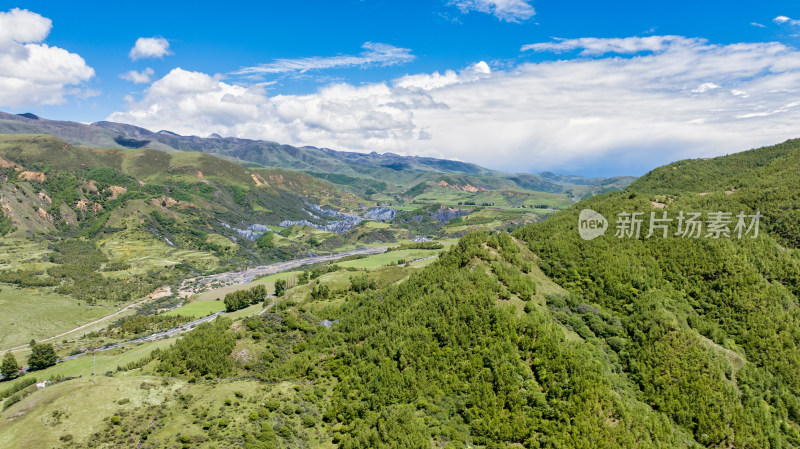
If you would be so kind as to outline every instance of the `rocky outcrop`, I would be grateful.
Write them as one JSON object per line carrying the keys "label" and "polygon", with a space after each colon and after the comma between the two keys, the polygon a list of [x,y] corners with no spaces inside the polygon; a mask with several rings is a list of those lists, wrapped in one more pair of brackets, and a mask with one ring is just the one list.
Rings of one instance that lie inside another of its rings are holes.
{"label": "rocky outcrop", "polygon": [[315,229],[328,231],[338,233],[343,233],[353,228],[357,223],[353,224],[352,222],[344,221],[332,221],[325,225],[320,225],[306,220],[292,221],[286,220],[280,223],[280,226],[284,227],[288,227],[297,225],[302,226],[309,226]]}
{"label": "rocky outcrop", "polygon": [[478,187],[470,185],[472,184],[467,184],[463,186],[457,184],[451,185],[444,181],[445,180],[441,180],[436,183],[442,187],[446,187],[454,189],[472,193],[481,192],[487,191],[487,189],[483,187]]}
{"label": "rocky outcrop", "polygon": [[[244,229],[233,228],[241,237],[249,240],[254,241],[262,235],[267,232],[272,232],[272,230],[266,226],[261,224],[253,224]],[[230,226],[225,225],[226,227]]]}
{"label": "rocky outcrop", "polygon": [[318,205],[306,203],[306,206],[318,214],[315,214],[310,211],[305,211],[313,218],[321,220],[320,216],[325,216],[337,219],[329,221],[323,225],[306,220],[300,220],[294,221],[286,220],[280,223],[280,226],[287,227],[296,225],[312,227],[316,229],[339,233],[346,232],[359,224],[363,219],[357,216],[339,212],[329,208],[323,208]]}
{"label": "rocky outcrop", "polygon": [[110,192],[110,197],[108,197],[112,200],[116,199],[121,195],[125,193],[127,193],[127,188],[119,186],[110,186],[104,191]]}
{"label": "rocky outcrop", "polygon": [[252,175],[251,173],[251,177],[256,186],[260,186],[268,184],[267,183],[265,179],[264,181],[264,178],[257,174],[253,173]]}
{"label": "rocky outcrop", "polygon": [[445,223],[455,218],[468,215],[469,213],[468,211],[443,207],[430,213],[431,217],[440,222]]}
{"label": "rocky outcrop", "polygon": [[24,172],[19,173],[18,177],[25,180],[34,181],[41,183],[45,182],[46,178],[45,174],[40,172],[26,171],[22,171]]}
{"label": "rocky outcrop", "polygon": [[151,199],[151,203],[155,206],[170,207],[174,206],[178,204],[178,201],[170,197],[157,197],[159,198],[155,198]]}
{"label": "rocky outcrop", "polygon": [[13,162],[7,160],[0,157],[0,168],[13,168],[18,171],[19,170],[21,170],[21,167],[17,164]]}
{"label": "rocky outcrop", "polygon": [[392,220],[398,212],[394,209],[382,207],[375,207],[368,210],[364,215],[364,218],[379,221],[387,221]]}

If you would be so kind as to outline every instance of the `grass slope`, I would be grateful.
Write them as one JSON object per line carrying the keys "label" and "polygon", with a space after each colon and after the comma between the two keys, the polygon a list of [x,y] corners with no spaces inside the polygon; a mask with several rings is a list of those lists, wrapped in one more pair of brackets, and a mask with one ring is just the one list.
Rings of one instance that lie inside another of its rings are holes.
{"label": "grass slope", "polygon": [[72,329],[86,322],[97,319],[115,312],[117,308],[110,306],[95,306],[79,305],[77,301],[69,297],[38,289],[27,288],[23,289],[4,285],[0,291],[0,330],[0,348],[8,348],[26,344],[32,339],[39,340],[53,336]]}

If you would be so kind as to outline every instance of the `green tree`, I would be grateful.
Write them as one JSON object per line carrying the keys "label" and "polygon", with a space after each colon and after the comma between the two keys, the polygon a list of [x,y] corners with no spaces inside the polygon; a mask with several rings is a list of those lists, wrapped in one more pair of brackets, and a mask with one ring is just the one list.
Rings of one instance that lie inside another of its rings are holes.
{"label": "green tree", "polygon": [[267,250],[272,248],[274,246],[273,239],[274,236],[272,232],[266,232],[258,238],[255,242],[257,247],[263,250]]}
{"label": "green tree", "polygon": [[0,372],[5,379],[11,379],[17,375],[19,368],[19,366],[15,357],[11,352],[7,352],[4,357],[2,363],[0,366]]}
{"label": "green tree", "polygon": [[236,338],[234,334],[228,331],[231,321],[223,318],[219,318],[213,322],[199,324],[195,330],[176,342],[173,346],[155,354],[160,361],[156,368],[157,371],[175,376],[179,375],[192,376],[202,376],[209,375],[222,377],[234,374],[234,366],[233,359],[229,356],[236,343]]}
{"label": "green tree", "polygon": [[53,365],[57,362],[57,356],[52,344],[35,344],[32,348],[28,360],[29,367],[31,371],[43,369]]}
{"label": "green tree", "polygon": [[254,304],[262,301],[267,295],[267,291],[266,286],[262,284],[258,284],[250,289],[251,295],[251,303]]}
{"label": "green tree", "polygon": [[330,288],[326,285],[320,285],[318,280],[311,292],[311,298],[315,300],[326,299],[330,298]]}
{"label": "green tree", "polygon": [[305,270],[299,275],[298,280],[298,285],[302,285],[306,284],[309,280],[310,276],[310,272],[306,270]]}
{"label": "green tree", "polygon": [[373,290],[377,288],[376,281],[370,281],[367,274],[363,274],[349,278],[351,283],[350,290],[359,293],[363,292],[367,290]]}
{"label": "green tree", "polygon": [[286,291],[287,285],[287,281],[284,279],[279,279],[275,281],[275,296],[279,297],[284,295]]}

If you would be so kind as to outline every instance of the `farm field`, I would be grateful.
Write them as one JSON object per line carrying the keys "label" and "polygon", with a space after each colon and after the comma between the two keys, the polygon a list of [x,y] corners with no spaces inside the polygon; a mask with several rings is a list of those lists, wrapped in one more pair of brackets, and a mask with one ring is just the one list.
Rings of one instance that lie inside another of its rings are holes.
{"label": "farm field", "polygon": [[346,261],[339,263],[340,266],[357,268],[362,269],[372,269],[391,264],[395,264],[399,261],[403,261],[407,262],[436,255],[443,250],[399,250],[370,256],[366,258]]}
{"label": "farm field", "polygon": [[210,300],[197,300],[165,313],[163,315],[172,316],[179,315],[197,318],[203,317],[225,310],[224,304],[222,301]]}

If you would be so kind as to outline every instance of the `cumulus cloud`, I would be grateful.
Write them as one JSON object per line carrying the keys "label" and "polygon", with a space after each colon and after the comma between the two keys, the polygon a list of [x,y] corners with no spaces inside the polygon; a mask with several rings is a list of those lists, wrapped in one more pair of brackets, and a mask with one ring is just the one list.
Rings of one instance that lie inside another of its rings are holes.
{"label": "cumulus cloud", "polygon": [[800,136],[800,50],[776,42],[715,45],[704,40],[672,36],[658,36],[653,41],[641,38],[558,41],[552,51],[573,50],[593,56],[523,64],[508,70],[492,70],[483,62],[458,71],[411,75],[385,82],[361,85],[331,84],[307,95],[270,95],[260,86],[237,86],[210,75],[176,69],[152,84],[140,101],[131,103],[126,111],[113,114],[109,119],[156,129],[169,129],[184,134],[207,135],[211,133],[357,151],[384,151],[461,159],[508,171],[581,170],[636,174],[660,164],[681,158],[713,156]]}
{"label": "cumulus cloud", "polygon": [[151,77],[154,73],[153,69],[149,68],[149,67],[140,72],[133,70],[120,74],[119,77],[124,80],[132,82],[136,84],[145,84],[151,82]]}
{"label": "cumulus cloud", "polygon": [[252,75],[297,72],[302,73],[311,70],[316,70],[353,67],[388,66],[410,62],[415,59],[410,49],[396,47],[389,44],[367,42],[362,45],[364,51],[357,55],[342,55],[330,57],[313,57],[293,59],[279,59],[274,62],[253,67],[245,67],[233,73],[239,75]]}
{"label": "cumulus cloud", "polygon": [[336,84],[325,87],[314,94],[304,96],[282,95],[269,97],[260,85],[247,87],[230,84],[217,77],[176,68],[148,88],[142,100],[131,104],[128,111],[111,114],[109,120],[135,124],[154,129],[168,129],[181,134],[205,135],[215,132],[224,135],[234,135],[296,143],[334,144],[333,136],[347,147],[374,144],[378,148],[387,150],[400,148],[391,143],[413,140],[421,135],[411,120],[413,108],[432,107],[428,96],[411,92],[398,99],[389,85],[380,83],[357,87],[346,84]]}
{"label": "cumulus cloud", "polygon": [[395,86],[406,88],[416,88],[426,90],[430,90],[444,87],[449,85],[475,81],[482,78],[488,77],[491,73],[491,69],[486,62],[482,61],[457,72],[448,69],[442,76],[438,71],[431,74],[424,74],[408,75],[395,81]]}
{"label": "cumulus cloud", "polygon": [[59,104],[65,102],[65,96],[71,94],[83,97],[94,92],[82,90],[77,86],[93,77],[95,72],[80,56],[60,48],[41,43],[49,34],[52,26],[51,20],[31,11],[16,8],[6,12],[0,12],[0,106],[13,107]]}
{"label": "cumulus cloud", "polygon": [[134,47],[129,51],[129,58],[134,61],[139,59],[152,58],[163,58],[164,56],[172,54],[169,49],[169,44],[168,40],[162,37],[141,37],[136,40]]}
{"label": "cumulus cloud", "polygon": [[451,0],[449,4],[457,7],[465,14],[471,11],[475,11],[493,15],[503,21],[518,23],[529,19],[535,15],[535,9],[530,5],[528,0]]}

